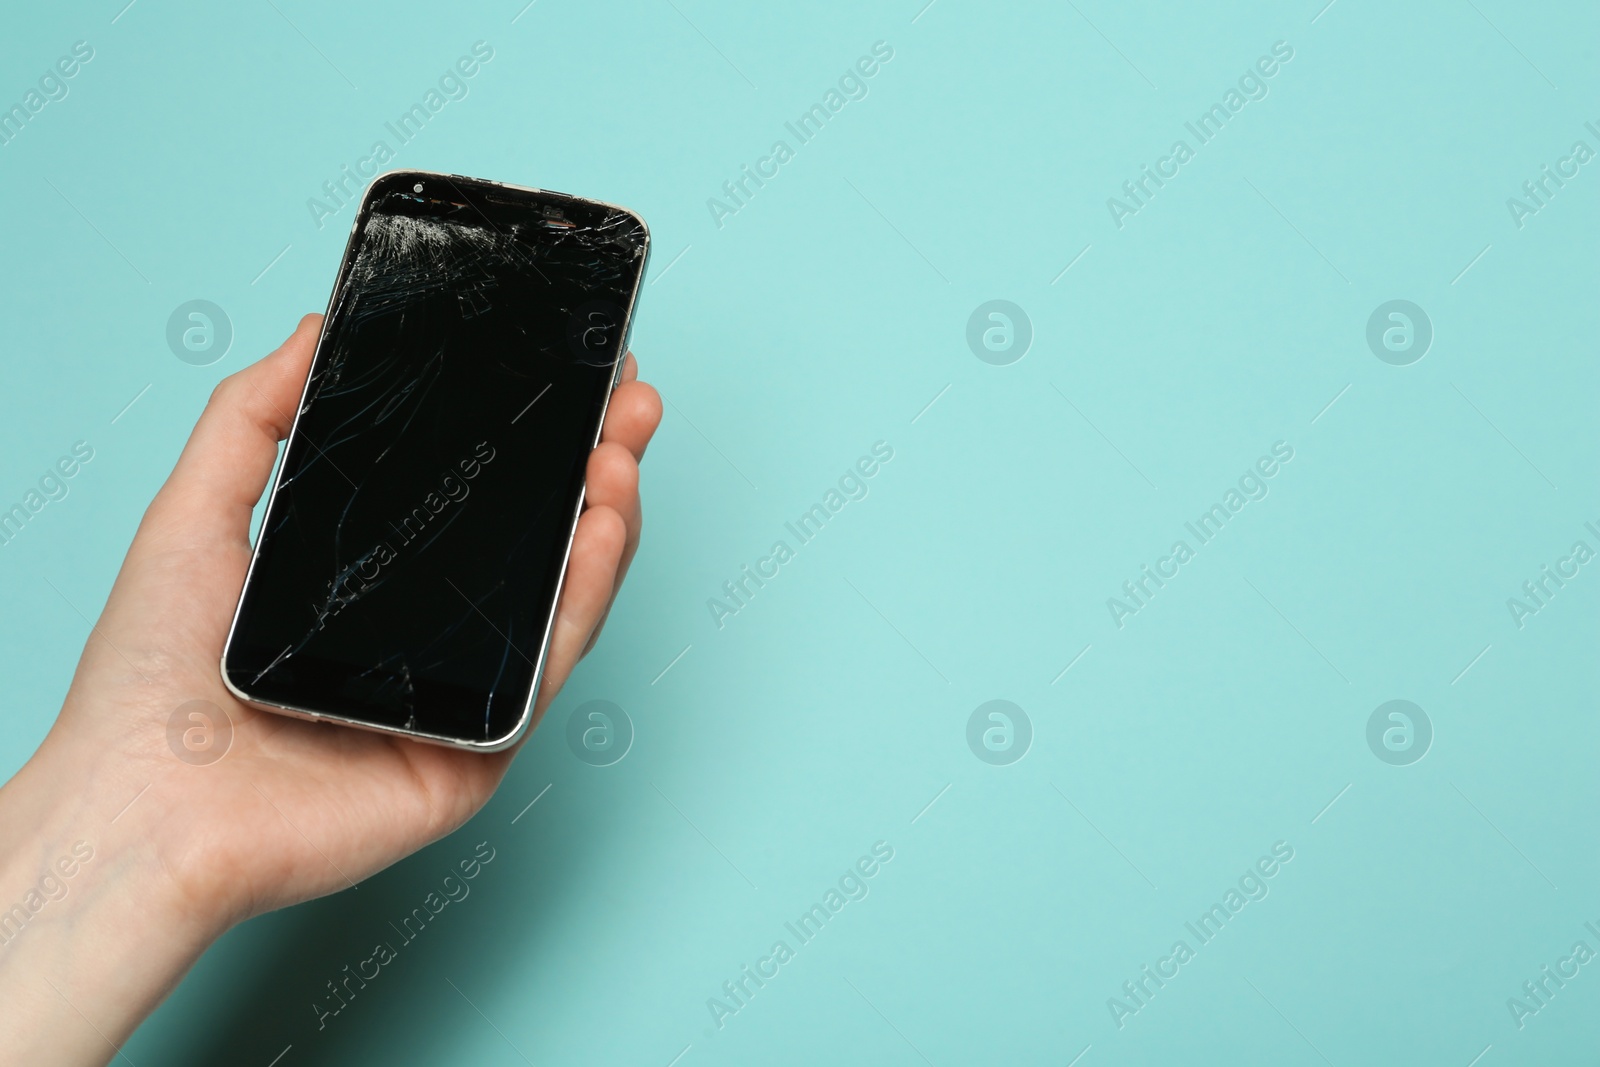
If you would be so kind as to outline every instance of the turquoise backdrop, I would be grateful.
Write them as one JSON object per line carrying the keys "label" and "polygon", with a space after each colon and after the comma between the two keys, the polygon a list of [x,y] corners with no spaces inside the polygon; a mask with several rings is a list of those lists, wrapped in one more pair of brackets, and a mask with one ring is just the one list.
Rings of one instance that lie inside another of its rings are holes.
{"label": "turquoise backdrop", "polygon": [[[19,503],[78,441],[94,454],[0,549],[7,710],[0,771],[19,767],[50,725],[133,530],[217,380],[267,351],[327,298],[352,215],[348,192],[381,162],[558,189],[629,205],[652,224],[655,252],[632,344],[667,413],[644,467],[646,539],[606,631],[485,811],[458,833],[346,893],[250,922],[219,943],[124,1050],[142,1064],[1066,1064],[1501,1065],[1593,1062],[1600,1037],[1600,889],[1595,650],[1600,599],[1595,336],[1600,210],[1600,12],[1591,4],[1484,0],[979,4],[968,0],[721,4],[707,0],[196,4],[77,0],[9,10],[0,40],[0,108],[23,107],[0,145],[7,251],[0,272],[6,358],[0,408],[0,510]],[[493,858],[457,900],[335,1015],[328,990],[486,841]],[[214,302],[213,335],[169,346],[168,319],[189,300]],[[470,78],[450,74],[475,47],[490,54]],[[416,104],[423,115],[404,140],[389,127]]]}

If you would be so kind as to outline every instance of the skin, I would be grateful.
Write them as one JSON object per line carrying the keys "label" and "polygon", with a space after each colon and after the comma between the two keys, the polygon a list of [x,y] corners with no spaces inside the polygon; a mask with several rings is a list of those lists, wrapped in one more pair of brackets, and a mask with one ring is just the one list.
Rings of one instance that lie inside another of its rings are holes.
{"label": "skin", "polygon": [[[221,651],[250,559],[249,524],[299,400],[321,325],[321,315],[308,315],[279,350],[219,383],[170,476],[147,510],[78,666],[61,712],[38,751],[0,791],[0,910],[23,904],[50,872],[67,891],[42,905],[0,952],[0,1059],[40,1065],[106,1063],[214,939],[248,917],[347,888],[462,825],[489,800],[516,752],[482,755],[255,711],[232,698],[218,677]],[[661,404],[630,353],[587,472],[587,490],[535,711],[536,722],[594,643],[639,542],[638,464],[661,417]],[[166,735],[173,710],[195,699],[223,708],[234,726],[232,745],[220,761],[199,767],[175,759]],[[94,853],[67,878],[56,865],[80,842]]]}

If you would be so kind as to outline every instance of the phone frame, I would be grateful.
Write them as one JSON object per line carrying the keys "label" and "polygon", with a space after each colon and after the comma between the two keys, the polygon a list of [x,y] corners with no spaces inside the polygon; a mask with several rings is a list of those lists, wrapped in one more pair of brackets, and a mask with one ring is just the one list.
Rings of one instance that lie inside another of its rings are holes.
{"label": "phone frame", "polygon": [[[424,182],[443,181],[455,187],[457,183],[527,193],[549,195],[628,215],[638,222],[644,238],[638,281],[623,315],[621,349],[586,455],[598,446],[612,395],[620,381],[629,351],[632,324],[648,271],[651,242],[649,227],[638,213],[622,206],[550,190],[444,173],[402,168],[380,172],[369,182],[355,214],[315,348],[289,433],[274,465],[263,521],[275,502],[288,443],[297,434],[311,384],[328,336],[327,326],[351,265],[356,245],[354,238],[369,215],[374,189],[384,180],[402,176]],[[524,738],[532,725],[555,624],[565,585],[576,528],[587,498],[586,473],[567,531],[552,603],[523,711],[512,729],[503,738],[482,742],[374,723],[259,699],[244,692],[229,679],[226,663],[247,592],[254,578],[261,542],[259,529],[252,547],[252,556],[222,651],[218,669],[225,688],[240,702],[255,709],[321,723],[332,723],[466,751],[490,753],[506,750]]]}

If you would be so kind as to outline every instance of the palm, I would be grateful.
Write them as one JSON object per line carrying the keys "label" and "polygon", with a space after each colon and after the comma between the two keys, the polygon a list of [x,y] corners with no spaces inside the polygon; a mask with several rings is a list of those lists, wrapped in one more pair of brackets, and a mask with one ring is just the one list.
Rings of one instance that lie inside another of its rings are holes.
{"label": "palm", "polygon": [[[308,317],[278,353],[223,382],[163,491],[149,508],[82,661],[51,743],[113,754],[135,804],[127,818],[160,819],[172,849],[163,859],[185,890],[240,917],[344,888],[460,825],[487,801],[515,752],[482,755],[259,712],[233,699],[219,678],[221,650],[250,558],[248,524],[303,382],[319,322]],[[631,360],[588,470],[588,505],[581,519],[535,716],[541,714],[593,639],[632,555],[640,529],[636,464],[660,416],[659,400],[648,386],[633,380]],[[168,743],[174,709],[201,700],[224,712],[234,734],[225,754],[213,763],[185,763]]]}

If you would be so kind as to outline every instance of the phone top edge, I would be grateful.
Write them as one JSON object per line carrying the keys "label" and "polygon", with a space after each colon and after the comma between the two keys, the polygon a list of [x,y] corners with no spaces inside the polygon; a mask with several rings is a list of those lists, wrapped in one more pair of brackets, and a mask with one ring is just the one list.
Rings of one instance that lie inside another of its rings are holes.
{"label": "phone top edge", "polygon": [[593,207],[606,209],[627,215],[637,222],[641,228],[647,246],[651,238],[649,225],[640,213],[623,205],[542,187],[522,185],[452,173],[408,168],[397,168],[376,173],[370,180],[364,192],[358,218],[369,208],[374,193],[381,181],[407,176],[452,182],[460,181],[483,187],[559,197]]}

